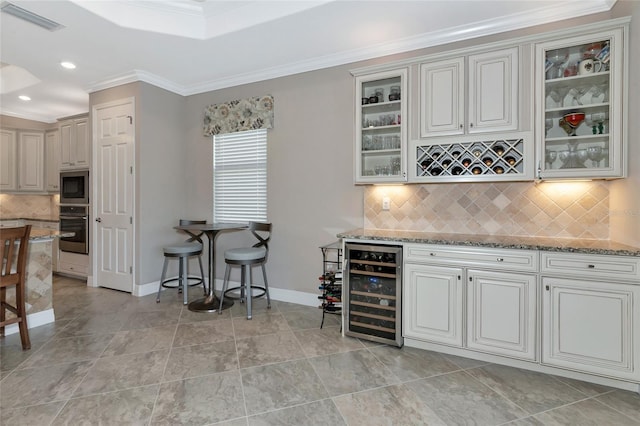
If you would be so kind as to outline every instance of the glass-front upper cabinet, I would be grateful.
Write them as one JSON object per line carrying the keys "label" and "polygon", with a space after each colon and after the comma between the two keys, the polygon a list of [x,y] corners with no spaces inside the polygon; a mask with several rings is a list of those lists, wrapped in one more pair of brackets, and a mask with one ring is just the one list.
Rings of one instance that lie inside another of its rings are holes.
{"label": "glass-front upper cabinet", "polygon": [[565,38],[537,44],[536,51],[537,111],[536,117],[537,157],[537,177],[543,179],[572,178],[609,178],[624,177],[626,173],[625,160],[625,118],[626,92],[625,75],[626,51],[623,45],[626,37],[626,27]]}
{"label": "glass-front upper cabinet", "polygon": [[356,125],[355,156],[356,160],[355,175],[355,183],[384,183],[403,182],[407,181],[406,164],[406,148],[407,130],[406,121],[407,89],[407,68],[390,71],[356,76]]}

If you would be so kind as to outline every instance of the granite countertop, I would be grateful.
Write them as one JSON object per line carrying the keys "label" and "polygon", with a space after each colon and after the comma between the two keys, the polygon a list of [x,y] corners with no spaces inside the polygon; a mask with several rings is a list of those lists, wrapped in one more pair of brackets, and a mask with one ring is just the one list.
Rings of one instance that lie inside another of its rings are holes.
{"label": "granite countertop", "polygon": [[487,235],[468,234],[434,233],[411,231],[368,229],[357,229],[345,232],[336,235],[340,238],[397,242],[405,242],[427,244],[454,245],[514,249],[521,249],[607,255],[640,256],[640,248],[604,240],[560,238]]}
{"label": "granite countertop", "polygon": [[73,232],[64,232],[56,230],[52,230],[39,228],[32,228],[29,240],[33,242],[48,240],[55,238],[70,237],[74,236],[76,234]]}
{"label": "granite countertop", "polygon": [[50,222],[55,223],[59,222],[59,218],[57,214],[55,215],[33,216],[24,216],[4,217],[0,217],[0,220],[28,220],[44,222]]}

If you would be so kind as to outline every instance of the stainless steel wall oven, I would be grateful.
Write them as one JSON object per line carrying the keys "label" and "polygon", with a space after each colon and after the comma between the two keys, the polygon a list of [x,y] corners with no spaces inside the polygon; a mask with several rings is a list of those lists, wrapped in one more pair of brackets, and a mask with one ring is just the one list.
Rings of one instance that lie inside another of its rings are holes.
{"label": "stainless steel wall oven", "polygon": [[89,254],[89,206],[68,206],[60,205],[60,231],[65,232],[73,232],[76,234],[72,237],[65,237],[60,239],[59,244],[60,250],[74,253]]}

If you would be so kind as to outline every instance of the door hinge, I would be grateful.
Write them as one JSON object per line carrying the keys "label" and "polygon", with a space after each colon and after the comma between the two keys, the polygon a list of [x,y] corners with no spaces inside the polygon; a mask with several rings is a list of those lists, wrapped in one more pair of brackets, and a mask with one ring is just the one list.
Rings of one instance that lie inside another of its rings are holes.
{"label": "door hinge", "polygon": [[132,217],[130,217],[130,224],[134,223],[132,221]]}
{"label": "door hinge", "polygon": [[133,116],[129,115],[127,116],[128,120],[129,118],[130,124],[132,124],[132,117]]}
{"label": "door hinge", "polygon": [[130,173],[132,176],[133,172],[133,168],[134,167],[130,166]]}
{"label": "door hinge", "polygon": [[132,274],[133,270],[132,266],[130,266],[130,274]]}

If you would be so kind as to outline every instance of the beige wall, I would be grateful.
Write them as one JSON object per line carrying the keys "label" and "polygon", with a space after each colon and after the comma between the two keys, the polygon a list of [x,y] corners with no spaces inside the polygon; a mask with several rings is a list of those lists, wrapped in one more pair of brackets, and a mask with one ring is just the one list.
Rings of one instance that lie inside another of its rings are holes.
{"label": "beige wall", "polygon": [[[274,128],[268,131],[268,218],[274,225],[268,270],[271,286],[315,293],[321,268],[321,253],[318,246],[335,241],[337,232],[363,226],[362,187],[353,186],[353,106],[354,90],[353,79],[345,66],[297,75],[189,97],[187,102],[188,156],[189,210],[197,217],[212,218],[212,137],[202,137],[203,111],[208,105],[240,98],[270,94],[274,95],[275,109]],[[229,247],[249,241],[239,233],[226,233],[218,236],[217,247],[218,253]],[[218,277],[223,273],[222,256],[218,256]]]}
{"label": "beige wall", "polygon": [[629,102],[628,109],[628,164],[629,175],[628,179],[614,181],[611,185],[610,215],[611,219],[611,239],[624,243],[640,247],[640,119],[640,81],[634,77],[640,74],[640,25],[640,1],[618,1],[621,11],[626,15],[632,15],[632,23],[630,31],[629,50],[629,63],[630,69],[628,83]]}

